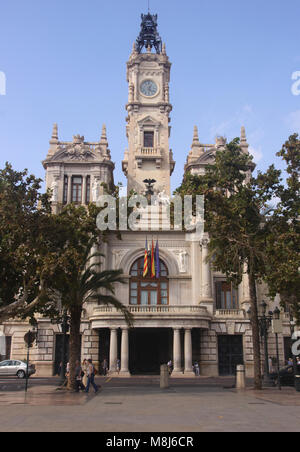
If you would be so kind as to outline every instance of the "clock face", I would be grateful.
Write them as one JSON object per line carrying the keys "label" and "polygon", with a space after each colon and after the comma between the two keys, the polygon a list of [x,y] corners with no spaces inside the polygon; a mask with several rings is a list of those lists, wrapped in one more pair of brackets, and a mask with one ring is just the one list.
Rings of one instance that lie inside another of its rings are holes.
{"label": "clock face", "polygon": [[156,95],[158,91],[158,88],[155,82],[151,80],[146,80],[142,82],[140,88],[141,93],[148,97],[151,97]]}

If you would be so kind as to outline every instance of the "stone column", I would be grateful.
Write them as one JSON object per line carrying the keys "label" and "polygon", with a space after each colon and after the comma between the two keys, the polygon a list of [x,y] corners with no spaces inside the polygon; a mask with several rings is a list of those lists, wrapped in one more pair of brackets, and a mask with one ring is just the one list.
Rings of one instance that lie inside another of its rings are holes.
{"label": "stone column", "polygon": [[129,329],[127,328],[122,328],[121,349],[121,365],[120,376],[124,376],[126,377],[130,376],[129,367]]}
{"label": "stone column", "polygon": [[117,366],[116,368],[117,362],[117,348],[118,343],[117,338],[117,329],[113,327],[110,331],[110,349],[109,368],[109,373],[111,374],[116,372],[117,370]]}
{"label": "stone column", "polygon": [[195,376],[195,375],[192,368],[192,336],[190,327],[185,329],[184,346],[184,359],[185,363],[184,374],[186,376]]}
{"label": "stone column", "polygon": [[199,303],[201,290],[200,292],[200,280],[199,269],[200,253],[200,249],[199,242],[197,241],[192,241],[191,244],[191,262],[192,284],[192,303],[189,304],[198,305]]}
{"label": "stone column", "polygon": [[247,271],[246,264],[245,266],[242,281],[239,287],[239,304],[241,309],[243,309],[247,312],[251,304],[250,292],[249,281],[249,277]]}
{"label": "stone column", "polygon": [[180,373],[182,373],[181,362],[181,344],[180,329],[178,328],[174,328],[173,333],[173,366],[174,364],[173,374]]}
{"label": "stone column", "polygon": [[72,201],[72,176],[68,176],[68,187],[67,200],[67,204],[70,204]]}
{"label": "stone column", "polygon": [[211,277],[210,264],[206,262],[206,261],[208,254],[208,246],[209,240],[207,239],[203,239],[201,243],[202,249],[202,298],[207,300],[212,298]]}
{"label": "stone column", "polygon": [[212,285],[211,274],[210,263],[206,261],[208,254],[208,246],[209,242],[208,238],[204,238],[201,242],[202,254],[202,274],[201,295],[201,299],[200,304],[206,307],[209,313],[213,315],[213,309],[214,301],[212,295]]}
{"label": "stone column", "polygon": [[85,205],[86,203],[86,176],[83,176],[82,192],[82,204]]}

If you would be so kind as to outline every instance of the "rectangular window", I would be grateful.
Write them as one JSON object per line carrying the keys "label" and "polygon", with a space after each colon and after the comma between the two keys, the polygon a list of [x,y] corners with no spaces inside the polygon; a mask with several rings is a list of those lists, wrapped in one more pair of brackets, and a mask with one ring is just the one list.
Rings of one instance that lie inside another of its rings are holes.
{"label": "rectangular window", "polygon": [[157,299],[157,293],[158,292],[154,291],[149,292],[151,293],[151,305],[156,305],[158,304]]}
{"label": "rectangular window", "polygon": [[64,176],[64,184],[63,199],[63,203],[66,204],[67,204],[68,190],[68,176]]}
{"label": "rectangular window", "polygon": [[154,132],[144,132],[144,147],[147,148],[153,148],[154,146]]}
{"label": "rectangular window", "polygon": [[82,201],[82,177],[80,176],[73,176],[72,179],[72,202],[75,203],[80,204]]}
{"label": "rectangular window", "polygon": [[148,291],[141,291],[141,305],[148,305]]}
{"label": "rectangular window", "polygon": [[87,176],[86,181],[86,204],[89,204],[90,202],[90,190],[91,180],[90,176]]}
{"label": "rectangular window", "polygon": [[238,292],[231,283],[229,283],[225,281],[218,281],[215,283],[216,293],[216,309],[220,309],[229,310],[238,309]]}

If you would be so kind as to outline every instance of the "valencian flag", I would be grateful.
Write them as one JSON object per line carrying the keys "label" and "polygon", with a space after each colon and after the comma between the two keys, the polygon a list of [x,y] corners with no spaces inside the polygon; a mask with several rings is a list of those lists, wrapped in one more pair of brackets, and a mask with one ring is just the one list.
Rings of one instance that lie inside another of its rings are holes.
{"label": "valencian flag", "polygon": [[158,239],[156,244],[155,251],[155,261],[156,273],[156,277],[159,278],[160,276],[160,263],[159,250],[159,246]]}
{"label": "valencian flag", "polygon": [[155,278],[155,262],[154,247],[154,243],[152,238],[151,258],[151,278]]}
{"label": "valencian flag", "polygon": [[146,277],[148,273],[148,243],[146,238],[145,251],[144,258],[144,262],[143,277]]}

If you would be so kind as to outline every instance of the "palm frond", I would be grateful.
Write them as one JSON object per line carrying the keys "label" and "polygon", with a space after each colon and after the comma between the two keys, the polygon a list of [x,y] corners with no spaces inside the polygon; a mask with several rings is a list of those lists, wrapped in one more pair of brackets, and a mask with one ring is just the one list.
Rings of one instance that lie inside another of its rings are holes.
{"label": "palm frond", "polygon": [[96,301],[101,305],[112,306],[114,307],[124,315],[126,323],[131,327],[133,326],[134,317],[132,313],[130,312],[126,306],[125,306],[118,300],[112,295],[106,295],[99,294],[95,295],[92,295],[89,300],[92,301]]}

